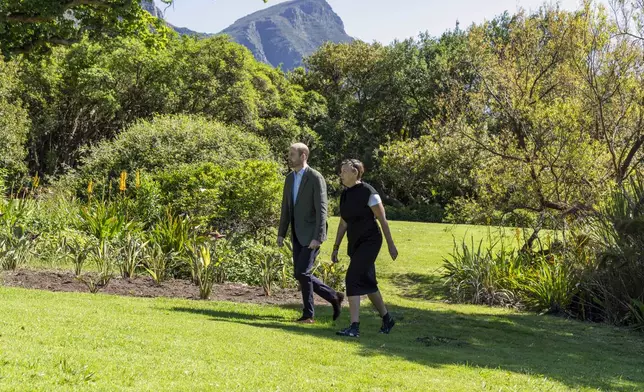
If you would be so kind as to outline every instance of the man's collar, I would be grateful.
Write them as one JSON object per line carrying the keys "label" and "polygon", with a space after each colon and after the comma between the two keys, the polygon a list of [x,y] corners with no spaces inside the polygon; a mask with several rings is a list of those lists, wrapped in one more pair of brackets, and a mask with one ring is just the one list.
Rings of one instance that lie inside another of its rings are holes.
{"label": "man's collar", "polygon": [[303,175],[306,170],[308,167],[308,165],[304,165],[302,169],[294,173],[298,175]]}

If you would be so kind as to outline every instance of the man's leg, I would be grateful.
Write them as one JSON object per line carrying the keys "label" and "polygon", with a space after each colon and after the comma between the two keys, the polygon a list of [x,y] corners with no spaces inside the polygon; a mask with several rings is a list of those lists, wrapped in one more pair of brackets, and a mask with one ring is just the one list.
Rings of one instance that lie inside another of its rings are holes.
{"label": "man's leg", "polygon": [[[344,294],[338,293],[315,276],[311,275],[312,284],[314,292],[321,297],[331,304],[333,308],[333,319],[334,321],[339,318],[341,311],[341,304],[344,298]],[[309,271],[312,271],[316,258],[319,254],[320,250],[318,247],[312,254],[309,266]]]}
{"label": "man's leg", "polygon": [[[299,272],[296,265],[296,273],[298,272],[305,277],[306,281],[309,282],[312,289],[311,294],[311,303],[313,303],[313,292],[332,304],[336,302],[338,298],[337,293],[331,288],[325,284],[311,273],[315,264],[315,261],[320,252],[320,248],[312,250],[307,247],[302,247],[299,259],[300,261],[299,267],[301,267]],[[307,257],[304,256],[305,253]]]}
{"label": "man's leg", "polygon": [[[325,284],[318,278],[312,275],[311,274],[312,283],[314,292],[321,297],[332,304],[336,302],[338,298],[338,296],[335,290]],[[314,257],[311,266],[311,270],[315,261]],[[316,252],[319,253],[319,250]]]}
{"label": "man's leg", "polygon": [[296,236],[293,236],[293,252],[295,277],[300,284],[301,288],[303,304],[303,318],[314,318],[314,313],[313,284],[311,275],[312,263],[315,260],[318,250],[313,251],[307,247],[301,245]]}

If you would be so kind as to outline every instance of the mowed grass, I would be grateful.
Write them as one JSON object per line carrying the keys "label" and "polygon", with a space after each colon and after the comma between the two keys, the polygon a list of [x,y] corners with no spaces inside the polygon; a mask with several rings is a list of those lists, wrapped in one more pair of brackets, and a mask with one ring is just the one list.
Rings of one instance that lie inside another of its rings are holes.
{"label": "mowed grass", "polygon": [[[391,223],[401,256],[392,263],[384,247],[377,265],[383,295],[399,321],[391,335],[377,335],[380,320],[366,301],[363,306],[360,339],[352,340],[336,337],[334,332],[348,322],[348,311],[334,325],[329,306],[317,306],[317,325],[299,326],[290,321],[300,315],[298,308],[164,299],[123,298],[103,295],[54,293],[0,287],[0,391],[127,390],[136,391],[233,390],[266,391],[588,391],[644,391],[644,335],[617,328],[478,306],[449,305],[439,301],[441,288],[437,276],[443,257],[452,251],[453,238],[485,238],[487,228],[395,222]],[[331,242],[338,220],[330,221]],[[321,257],[328,257],[330,243],[326,243]]]}

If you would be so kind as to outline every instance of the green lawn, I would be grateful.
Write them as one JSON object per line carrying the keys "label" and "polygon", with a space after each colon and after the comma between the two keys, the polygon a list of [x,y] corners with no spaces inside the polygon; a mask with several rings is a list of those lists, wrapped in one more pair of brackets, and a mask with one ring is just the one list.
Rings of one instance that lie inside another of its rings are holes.
{"label": "green lawn", "polygon": [[[391,222],[401,255],[398,261],[392,263],[384,251],[377,267],[385,298],[400,321],[390,336],[378,335],[379,318],[367,305],[363,309],[360,340],[336,338],[334,330],[347,323],[347,311],[336,326],[330,320],[330,307],[318,307],[318,324],[305,327],[290,322],[300,314],[297,308],[161,299],[120,298],[102,295],[52,293],[0,287],[0,390],[106,390],[157,391],[161,390],[340,391],[597,391],[644,391],[644,336],[612,327],[477,306],[456,306],[426,299],[438,297],[436,273],[443,257],[452,250],[452,235],[459,239],[466,235],[485,236],[486,228]],[[322,257],[328,257],[329,243]]]}

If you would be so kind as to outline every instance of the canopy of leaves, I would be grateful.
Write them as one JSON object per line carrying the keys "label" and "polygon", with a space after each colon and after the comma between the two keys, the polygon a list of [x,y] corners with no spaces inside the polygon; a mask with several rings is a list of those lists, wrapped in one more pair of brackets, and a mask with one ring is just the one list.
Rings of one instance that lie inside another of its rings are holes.
{"label": "canopy of leaves", "polygon": [[267,143],[257,136],[234,127],[215,122],[201,116],[188,115],[159,116],[151,121],[140,121],[119,134],[115,139],[103,141],[90,149],[75,173],[68,177],[79,192],[83,192],[90,180],[98,185],[107,183],[109,179],[118,178],[121,172],[135,173],[136,171],[153,172],[161,171],[177,165],[208,162],[221,166],[226,166],[238,161],[251,159],[273,162],[273,156]]}

